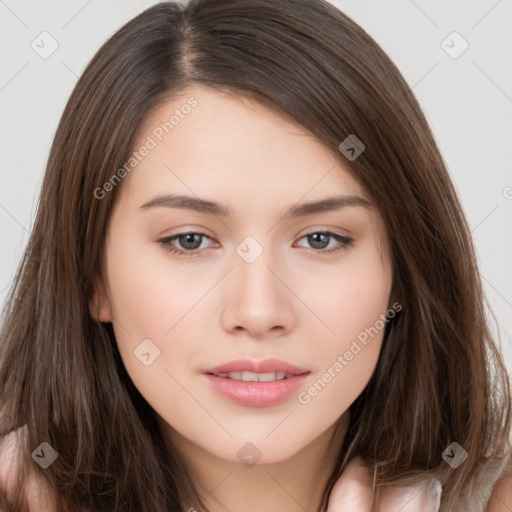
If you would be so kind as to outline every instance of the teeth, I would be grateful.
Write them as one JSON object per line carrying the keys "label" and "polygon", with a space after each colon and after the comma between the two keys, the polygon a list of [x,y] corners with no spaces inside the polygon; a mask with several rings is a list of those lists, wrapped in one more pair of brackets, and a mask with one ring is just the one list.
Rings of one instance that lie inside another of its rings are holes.
{"label": "teeth", "polygon": [[228,378],[241,381],[248,382],[266,382],[278,380],[282,380],[293,376],[293,374],[287,374],[283,372],[257,373],[246,371],[242,372],[238,372],[220,373],[216,375],[219,377]]}

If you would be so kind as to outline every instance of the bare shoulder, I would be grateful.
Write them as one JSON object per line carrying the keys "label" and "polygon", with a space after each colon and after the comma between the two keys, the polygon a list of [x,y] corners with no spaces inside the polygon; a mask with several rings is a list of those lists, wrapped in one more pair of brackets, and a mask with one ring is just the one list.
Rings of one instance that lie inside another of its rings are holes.
{"label": "bare shoulder", "polygon": [[489,501],[485,510],[485,512],[510,512],[512,509],[512,475],[509,476],[498,481],[494,488]]}
{"label": "bare shoulder", "polygon": [[13,487],[17,477],[18,469],[17,449],[21,439],[25,434],[26,430],[22,426],[20,429],[13,431],[0,439],[0,489],[4,494],[8,495]]}
{"label": "bare shoulder", "polygon": [[[19,448],[22,441],[26,434],[26,427],[22,427],[12,432],[0,439],[0,492],[9,499],[19,476]],[[55,506],[46,483],[33,471],[29,476],[25,489],[25,493],[30,511],[37,511],[44,510],[50,512],[55,512]]]}

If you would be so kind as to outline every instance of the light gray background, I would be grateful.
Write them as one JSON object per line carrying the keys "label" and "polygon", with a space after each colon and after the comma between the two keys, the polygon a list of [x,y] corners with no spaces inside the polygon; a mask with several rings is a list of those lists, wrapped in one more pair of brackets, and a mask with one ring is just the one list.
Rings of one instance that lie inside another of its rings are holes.
{"label": "light gray background", "polygon": [[[497,318],[507,364],[512,371],[512,351],[510,337],[512,330],[512,69],[510,51],[512,47],[512,0],[338,0],[332,2],[362,26],[383,48],[395,62],[414,91],[427,116],[459,193],[473,233],[487,295]],[[34,217],[37,197],[52,138],[64,106],[79,75],[101,44],[124,23],[155,2],[147,0],[82,0],[40,1],[0,0],[0,242],[0,307],[4,302],[14,272],[23,252]],[[49,48],[50,39],[41,40],[43,30],[58,42],[58,49],[45,60],[30,47],[32,43]],[[447,54],[440,43],[451,46],[452,53],[461,48],[462,41],[452,36],[445,40],[455,30],[470,46],[456,60]]]}

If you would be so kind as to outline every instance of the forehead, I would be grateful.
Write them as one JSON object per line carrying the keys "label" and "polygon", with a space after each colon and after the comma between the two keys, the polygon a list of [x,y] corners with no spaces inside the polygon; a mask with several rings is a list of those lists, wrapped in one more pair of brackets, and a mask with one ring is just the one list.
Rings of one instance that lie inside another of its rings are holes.
{"label": "forehead", "polygon": [[[138,128],[132,151],[145,154],[129,174],[122,187],[128,186],[130,194],[145,195],[167,188],[207,195],[227,195],[235,193],[240,200],[250,200],[257,197],[286,197],[297,202],[306,194],[311,199],[324,196],[326,192],[338,191],[345,193],[364,195],[363,189],[349,171],[341,157],[335,154],[306,129],[267,105],[249,97],[192,85],[153,108]],[[145,146],[151,149],[142,151]]]}

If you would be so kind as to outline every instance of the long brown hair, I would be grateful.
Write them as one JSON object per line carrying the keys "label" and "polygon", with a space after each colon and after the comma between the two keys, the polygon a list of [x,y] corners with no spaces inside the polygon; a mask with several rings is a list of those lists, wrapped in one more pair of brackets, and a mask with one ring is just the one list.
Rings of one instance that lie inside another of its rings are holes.
{"label": "long brown hair", "polygon": [[[35,224],[5,307],[0,349],[0,436],[26,424],[27,434],[21,455],[21,476],[34,469],[50,484],[60,510],[181,511],[191,506],[204,510],[198,493],[177,451],[166,449],[152,409],[133,385],[121,361],[111,324],[94,321],[87,308],[97,279],[101,279],[107,223],[122,182],[100,200],[95,193],[128,160],[137,128],[149,111],[193,82],[248,95],[266,103],[309,130],[341,159],[370,194],[386,224],[393,264],[393,292],[404,308],[388,325],[378,364],[367,387],[351,406],[350,424],[343,446],[333,446],[340,456],[324,495],[325,500],[342,468],[356,454],[378,469],[378,484],[400,484],[429,473],[443,484],[442,510],[456,510],[465,495],[469,500],[483,468],[499,466],[511,449],[507,437],[511,427],[509,380],[501,356],[488,329],[488,316],[470,234],[458,199],[422,111],[395,65],[364,30],[324,0],[193,0],[187,4],[160,3],[143,12],[116,32],[97,52],[74,88],[58,127],[47,164]],[[44,440],[58,451],[58,459],[44,472],[31,460],[31,453]],[[337,148],[349,134],[355,134],[367,147],[360,157],[349,163]],[[454,471],[442,458],[442,452],[454,441],[467,451],[468,459]],[[23,510],[21,478],[12,509]]]}

